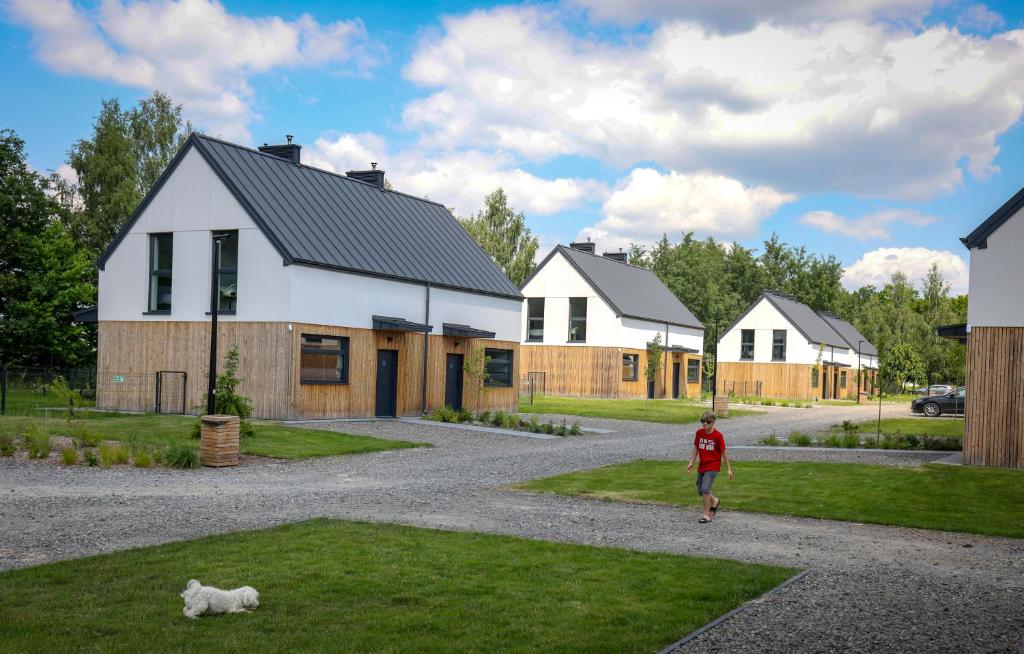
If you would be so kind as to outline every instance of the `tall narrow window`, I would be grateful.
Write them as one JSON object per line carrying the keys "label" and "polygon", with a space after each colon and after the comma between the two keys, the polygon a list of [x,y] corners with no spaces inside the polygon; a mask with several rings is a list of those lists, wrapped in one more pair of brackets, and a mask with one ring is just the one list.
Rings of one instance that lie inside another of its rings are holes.
{"label": "tall narrow window", "polygon": [[697,383],[701,380],[699,378],[700,372],[700,361],[697,359],[687,359],[687,383]]}
{"label": "tall narrow window", "polygon": [[840,388],[844,390],[847,386],[847,375],[846,371],[840,371]]}
{"label": "tall narrow window", "polygon": [[220,249],[218,275],[218,312],[234,312],[237,308],[238,256],[238,231],[216,232],[216,234],[226,233],[228,237],[218,242]]}
{"label": "tall narrow window", "polygon": [[623,354],[622,365],[622,381],[635,381],[638,379],[639,359],[639,354]]}
{"label": "tall narrow window", "polygon": [[349,338],[345,337],[333,337],[302,334],[301,339],[300,368],[300,384],[343,384],[348,383]]}
{"label": "tall narrow window", "polygon": [[750,329],[741,330],[741,345],[740,360],[753,360],[754,356],[754,330]]}
{"label": "tall narrow window", "polygon": [[569,325],[568,342],[586,342],[587,312],[587,297],[581,298],[569,298]]}
{"label": "tall narrow window", "polygon": [[545,302],[544,298],[528,298],[527,302],[528,306],[527,341],[542,341],[544,328],[544,314]]}
{"label": "tall narrow window", "polygon": [[773,330],[772,361],[786,361],[786,330]]}
{"label": "tall narrow window", "polygon": [[172,284],[173,234],[169,233],[160,234],[150,234],[149,242],[150,277],[148,311],[153,312],[171,312]]}
{"label": "tall narrow window", "polygon": [[489,387],[507,387],[512,386],[513,374],[513,351],[505,349],[485,348],[486,371],[487,375],[485,385]]}

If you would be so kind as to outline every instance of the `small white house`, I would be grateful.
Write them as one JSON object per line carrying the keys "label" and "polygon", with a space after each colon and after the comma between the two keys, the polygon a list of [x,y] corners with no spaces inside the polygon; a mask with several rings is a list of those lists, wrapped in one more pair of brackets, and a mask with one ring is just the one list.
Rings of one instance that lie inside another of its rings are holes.
{"label": "small white house", "polygon": [[871,392],[877,383],[878,351],[847,321],[833,314],[819,313],[789,295],[776,291],[766,291],[720,336],[718,343],[718,393],[801,399],[857,397],[859,378],[862,392]]}
{"label": "small white house", "polygon": [[[411,415],[445,404],[512,410],[516,404],[521,294],[442,205],[384,188],[384,170],[352,171],[343,176],[300,164],[300,145],[263,146],[259,151],[196,134],[191,136],[100,260],[98,319],[98,405],[118,409],[190,411],[204,401],[208,363],[211,296],[215,294],[219,317],[219,361],[232,345],[240,347],[242,392],[251,398],[258,418],[309,418]],[[490,359],[488,374],[464,378],[463,358],[482,348]],[[213,271],[214,247],[219,251],[219,268]],[[478,388],[484,377],[493,389]]]}
{"label": "small white house", "polygon": [[[597,397],[692,396],[699,394],[704,330],[700,321],[651,271],[628,264],[626,253],[618,252],[597,256],[593,242],[554,247],[520,288],[526,299],[522,313],[522,346],[523,374],[542,373],[545,390],[548,394]],[[664,353],[660,374],[650,388],[645,377],[648,344],[658,337]]]}

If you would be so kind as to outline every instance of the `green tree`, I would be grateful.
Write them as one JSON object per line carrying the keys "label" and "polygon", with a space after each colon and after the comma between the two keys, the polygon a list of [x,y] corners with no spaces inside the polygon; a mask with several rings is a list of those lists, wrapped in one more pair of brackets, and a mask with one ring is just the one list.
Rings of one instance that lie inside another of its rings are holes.
{"label": "green tree", "polygon": [[191,133],[195,131],[191,123],[182,118],[182,105],[174,103],[168,95],[155,90],[152,95],[140,101],[138,105],[127,113],[132,155],[137,169],[137,190],[139,197],[145,196],[156,182],[163,171]]}
{"label": "green tree", "polygon": [[899,342],[882,352],[880,358],[880,368],[883,379],[900,387],[907,383],[922,383],[926,377],[926,373],[924,363],[916,349],[908,342]]}
{"label": "green tree", "polygon": [[661,369],[663,353],[663,349],[661,345],[661,336],[659,331],[647,347],[647,358],[645,370],[645,376],[649,389],[655,382]]}
{"label": "green tree", "polygon": [[515,285],[520,286],[533,269],[538,243],[525,223],[525,218],[522,212],[517,212],[508,205],[508,199],[503,189],[499,188],[485,197],[485,207],[473,217],[459,220],[467,231],[492,258],[498,266]]}
{"label": "green tree", "polygon": [[12,130],[1,130],[0,135],[0,239],[4,246],[0,250],[0,363],[28,365],[79,365],[88,361],[94,354],[89,330],[74,323],[72,313],[95,301],[95,288],[91,283],[93,271],[90,261],[76,246],[66,230],[61,206],[49,196],[48,181],[30,169],[25,160],[24,143]]}

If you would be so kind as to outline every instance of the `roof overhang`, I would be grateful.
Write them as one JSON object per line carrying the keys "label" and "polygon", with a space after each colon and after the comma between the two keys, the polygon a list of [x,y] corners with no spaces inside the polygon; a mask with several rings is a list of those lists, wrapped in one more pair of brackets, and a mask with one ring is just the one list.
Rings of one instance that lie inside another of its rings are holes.
{"label": "roof overhang", "polygon": [[970,332],[968,325],[966,324],[943,325],[936,328],[936,333],[939,337],[955,340],[966,345]]}
{"label": "roof overhang", "polygon": [[395,331],[406,332],[429,333],[433,330],[433,326],[425,324],[412,322],[401,318],[373,315],[372,318],[373,329],[380,331]]}
{"label": "roof overhang", "polygon": [[468,338],[485,338],[494,339],[497,333],[471,327],[467,325],[450,323],[443,323],[442,328],[442,332],[444,336],[448,336]]}
{"label": "roof overhang", "polygon": [[849,368],[853,367],[849,364],[833,361],[821,361],[822,365],[836,367]]}
{"label": "roof overhang", "polygon": [[94,324],[98,322],[98,306],[89,306],[74,312],[73,311],[72,317],[74,322],[82,324]]}
{"label": "roof overhang", "polygon": [[[661,349],[665,352],[678,353],[699,354],[699,350],[688,348],[681,346],[668,346],[660,345]],[[647,342],[647,348],[650,349],[654,344],[653,342]]]}

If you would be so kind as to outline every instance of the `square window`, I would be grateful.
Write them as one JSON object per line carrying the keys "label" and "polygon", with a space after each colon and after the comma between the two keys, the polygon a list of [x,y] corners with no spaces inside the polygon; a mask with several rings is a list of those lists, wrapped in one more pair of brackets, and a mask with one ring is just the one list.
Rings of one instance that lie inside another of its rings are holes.
{"label": "square window", "polygon": [[300,384],[343,384],[348,383],[348,359],[349,339],[345,337],[325,336],[302,334],[301,338],[300,361]]}
{"label": "square window", "polygon": [[491,387],[508,387],[512,386],[513,374],[513,351],[505,349],[487,348],[485,350],[486,371],[487,375],[485,385]]}

